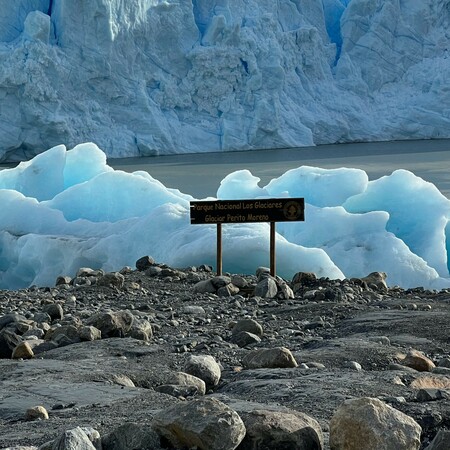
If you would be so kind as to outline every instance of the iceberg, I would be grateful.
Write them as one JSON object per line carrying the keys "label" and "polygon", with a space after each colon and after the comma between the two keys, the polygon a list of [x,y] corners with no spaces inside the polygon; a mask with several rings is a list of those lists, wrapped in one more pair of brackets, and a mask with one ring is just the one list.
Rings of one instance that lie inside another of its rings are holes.
{"label": "iceberg", "polygon": [[[59,275],[74,275],[81,266],[112,271],[134,265],[136,260],[149,254],[159,262],[178,267],[206,264],[215,265],[216,227],[212,225],[190,225],[189,203],[194,198],[175,189],[168,188],[144,171],[128,173],[108,167],[105,153],[95,143],[83,143],[69,150],[61,144],[14,168],[0,171],[0,289],[16,289],[33,285],[52,286]],[[277,273],[287,279],[299,271],[314,272],[317,276],[338,279],[364,276],[373,271],[385,271],[388,275],[387,284],[408,287],[422,286],[431,289],[450,287],[447,244],[450,201],[441,194],[435,186],[404,170],[396,171],[392,175],[370,181],[363,170],[343,168],[329,170],[303,166],[285,173],[264,186],[259,186],[259,179],[246,170],[231,173],[222,180],[217,192],[217,199],[305,197],[305,222],[276,224]],[[254,273],[257,267],[269,265],[269,223],[251,224],[228,224],[223,226],[223,262],[225,270],[234,273]]]}
{"label": "iceberg", "polygon": [[93,141],[110,157],[145,156],[161,154],[307,146],[338,142],[450,138],[449,90],[450,62],[448,58],[450,11],[445,0],[278,0],[135,0],[128,2],[121,0],[0,0],[0,161],[23,161],[63,142],[71,148],[82,142]]}

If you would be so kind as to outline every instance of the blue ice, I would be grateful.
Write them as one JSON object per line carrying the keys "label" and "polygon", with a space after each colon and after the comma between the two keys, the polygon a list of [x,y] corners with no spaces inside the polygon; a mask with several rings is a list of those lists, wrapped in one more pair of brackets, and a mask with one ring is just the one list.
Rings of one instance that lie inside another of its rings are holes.
{"label": "blue ice", "polygon": [[[27,162],[0,172],[0,288],[14,289],[34,285],[53,285],[58,275],[74,275],[79,266],[87,266],[112,271],[134,263],[140,256],[151,255],[158,261],[177,267],[215,263],[215,225],[190,225],[189,202],[193,198],[174,189],[169,189],[146,172],[125,173],[107,166],[105,153],[92,143],[85,143],[68,150],[63,146],[57,146]],[[246,170],[234,172],[225,177],[218,188],[217,199],[280,197],[305,197],[307,219],[303,222],[277,224],[277,270],[279,275],[289,278],[299,271],[315,272],[319,277],[339,278],[364,276],[373,271],[385,271],[388,275],[388,284],[409,287],[441,288],[450,286],[446,243],[450,201],[433,185],[403,169],[371,182],[364,171],[348,168],[328,170],[304,166],[289,171],[264,186],[259,185],[259,179]],[[252,224],[223,225],[224,270],[237,273],[254,273],[257,266],[267,266],[269,258],[269,226],[265,223]]]}

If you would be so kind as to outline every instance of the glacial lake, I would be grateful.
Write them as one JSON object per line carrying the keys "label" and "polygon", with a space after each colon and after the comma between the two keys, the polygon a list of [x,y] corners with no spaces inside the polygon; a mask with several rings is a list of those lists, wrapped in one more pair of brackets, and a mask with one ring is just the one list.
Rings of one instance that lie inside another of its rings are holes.
{"label": "glacial lake", "polygon": [[[263,187],[272,179],[278,177],[287,171],[303,165],[328,169],[341,167],[358,168],[366,171],[371,181],[389,174],[398,169],[405,169],[434,184],[450,200],[450,139],[437,139],[435,140],[421,140],[323,145],[311,147],[227,152],[212,152],[146,157],[140,157],[109,159],[108,164],[117,170],[132,172],[139,170],[145,171],[168,187],[177,189],[196,198],[215,197],[221,181],[228,174],[241,169],[247,169],[262,181],[258,184]],[[0,164],[0,170],[16,166],[14,164]]]}
{"label": "glacial lake", "polygon": [[237,170],[246,169],[261,179],[260,186],[264,186],[272,179],[278,177],[288,170],[304,165],[329,169],[343,167],[364,169],[371,180],[390,174],[397,169],[407,169],[427,181],[432,182],[446,197],[450,199],[450,140],[436,140],[396,141],[385,142],[340,144],[295,148],[233,152],[184,154],[150,157],[111,159],[107,162],[115,169],[131,172],[138,170],[144,170],[168,187],[177,189],[200,199],[209,196],[215,196],[221,180],[230,173]]}

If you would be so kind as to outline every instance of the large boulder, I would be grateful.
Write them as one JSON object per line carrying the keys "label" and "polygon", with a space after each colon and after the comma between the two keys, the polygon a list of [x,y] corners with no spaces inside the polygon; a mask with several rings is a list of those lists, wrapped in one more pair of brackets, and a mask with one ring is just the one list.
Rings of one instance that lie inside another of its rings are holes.
{"label": "large boulder", "polygon": [[420,446],[421,426],[410,417],[375,398],[364,397],[345,401],[334,414],[330,422],[330,450],[418,450]]}
{"label": "large boulder", "polygon": [[158,450],[161,448],[159,444],[159,435],[146,424],[126,423],[116,428],[111,432],[102,438],[102,450],[119,450],[142,449],[147,449]]}
{"label": "large boulder", "polygon": [[305,414],[295,411],[281,411],[256,410],[248,412],[240,412],[240,415],[245,425],[247,432],[238,450],[289,449],[314,450],[321,450],[323,447],[323,434],[319,423],[314,419]]}
{"label": "large boulder", "polygon": [[196,448],[200,450],[232,450],[236,449],[244,437],[246,432],[245,426],[239,415],[229,407],[215,398],[206,398],[202,397],[191,401],[178,403],[158,413],[154,417],[152,427],[175,448]]}
{"label": "large boulder", "polygon": [[77,427],[66,431],[60,435],[60,436],[53,444],[52,450],[96,450],[96,448],[89,438],[85,431],[81,427]]}

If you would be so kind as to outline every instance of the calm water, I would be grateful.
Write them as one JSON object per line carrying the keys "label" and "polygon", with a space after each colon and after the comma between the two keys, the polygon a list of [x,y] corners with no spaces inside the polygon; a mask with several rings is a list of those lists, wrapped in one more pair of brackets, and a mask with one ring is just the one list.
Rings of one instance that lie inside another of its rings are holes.
{"label": "calm water", "polygon": [[145,170],[168,187],[174,188],[198,198],[215,195],[222,179],[231,172],[242,169],[249,169],[253,174],[261,179],[260,186],[266,185],[271,179],[279,176],[288,170],[304,165],[325,168],[351,167],[365,170],[371,180],[390,174],[397,169],[407,169],[426,180],[436,185],[443,194],[450,198],[450,140],[428,140],[424,141],[408,141],[344,144],[297,148],[240,152],[189,154],[139,158],[130,158],[109,160],[109,164],[116,169],[132,172],[138,170]]}
{"label": "calm water", "polygon": [[[407,141],[342,144],[284,149],[218,153],[204,153],[135,158],[111,159],[107,162],[115,169],[131,172],[138,170],[145,170],[168,187],[175,188],[196,198],[215,197],[221,180],[230,173],[237,170],[247,169],[261,179],[260,186],[264,186],[272,179],[281,175],[288,170],[304,165],[325,168],[337,168],[341,167],[358,168],[365,170],[371,180],[390,174],[397,169],[407,169],[424,179],[435,184],[446,197],[450,199],[450,140],[422,140],[418,141]],[[0,170],[11,166],[13,165],[0,165]]]}

